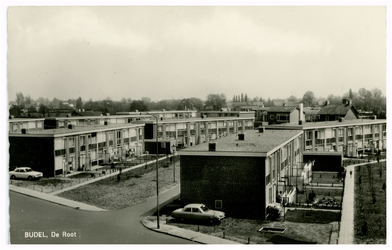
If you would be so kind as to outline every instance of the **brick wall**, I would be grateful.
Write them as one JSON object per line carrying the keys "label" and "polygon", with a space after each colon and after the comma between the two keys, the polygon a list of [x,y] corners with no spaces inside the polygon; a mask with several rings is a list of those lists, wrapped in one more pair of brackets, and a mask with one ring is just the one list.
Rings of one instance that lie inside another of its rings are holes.
{"label": "brick wall", "polygon": [[9,137],[9,153],[10,159],[9,166],[10,168],[19,167],[30,167],[36,171],[43,172],[44,177],[52,177],[55,175],[54,166],[54,142],[53,138],[39,137]]}
{"label": "brick wall", "polygon": [[[254,219],[263,219],[265,216],[265,158],[257,157],[230,157],[208,156],[181,156],[181,202],[185,204],[194,203],[202,203],[213,209],[224,211],[227,217]],[[215,200],[222,200],[222,210],[215,207]]]}

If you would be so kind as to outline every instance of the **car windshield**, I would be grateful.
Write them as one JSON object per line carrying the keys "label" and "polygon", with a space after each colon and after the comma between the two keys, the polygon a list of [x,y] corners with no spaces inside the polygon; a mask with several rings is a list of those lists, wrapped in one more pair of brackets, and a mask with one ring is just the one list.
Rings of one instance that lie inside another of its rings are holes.
{"label": "car windshield", "polygon": [[209,209],[205,206],[203,206],[199,207],[203,210],[201,211],[207,212]]}
{"label": "car windshield", "polygon": [[27,172],[29,172],[34,171],[32,169],[28,168],[24,170]]}

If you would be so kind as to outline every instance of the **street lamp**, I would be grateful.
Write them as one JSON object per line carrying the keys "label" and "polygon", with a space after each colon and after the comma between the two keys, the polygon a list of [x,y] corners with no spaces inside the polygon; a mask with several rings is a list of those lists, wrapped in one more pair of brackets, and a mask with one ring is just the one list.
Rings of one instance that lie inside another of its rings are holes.
{"label": "street lamp", "polygon": [[158,230],[160,228],[159,221],[159,191],[158,174],[158,117],[147,112],[148,115],[153,116],[156,120],[156,181],[157,199],[157,226]]}
{"label": "street lamp", "polygon": [[175,182],[175,157],[176,147],[174,144],[172,147],[173,157],[172,155],[173,162],[172,160],[173,164],[173,182]]}
{"label": "street lamp", "polygon": [[[285,184],[286,182],[282,180],[278,180],[278,185],[279,187],[279,182],[284,182],[284,187],[281,198],[281,201],[283,209],[283,213],[284,217],[283,221],[285,221],[285,195],[286,197],[285,192],[285,188],[286,190],[285,185],[287,184]],[[278,189],[279,191],[279,188]]]}
{"label": "street lamp", "polygon": [[63,157],[63,173],[64,177],[66,177],[65,166],[66,159],[67,158]]}

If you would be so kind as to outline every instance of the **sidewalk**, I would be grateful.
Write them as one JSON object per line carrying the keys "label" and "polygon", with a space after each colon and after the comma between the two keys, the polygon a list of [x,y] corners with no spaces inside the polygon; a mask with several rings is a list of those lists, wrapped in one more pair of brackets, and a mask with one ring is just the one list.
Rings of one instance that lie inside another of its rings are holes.
{"label": "sidewalk", "polygon": [[203,244],[240,244],[240,243],[221,238],[185,229],[173,226],[167,225],[165,220],[164,219],[160,219],[160,227],[158,230],[156,221],[152,221],[147,217],[141,221],[144,226],[149,229],[154,231],[171,235],[182,238],[189,239],[195,242],[197,242]]}
{"label": "sidewalk", "polygon": [[18,187],[13,185],[9,185],[9,190],[29,196],[44,200],[61,205],[66,206],[77,209],[91,211],[108,211],[103,209],[83,203],[70,200],[49,194],[32,190],[31,189]]}
{"label": "sidewalk", "polygon": [[[345,185],[344,195],[343,199],[342,208],[341,222],[339,234],[339,239],[338,244],[354,244],[354,196],[355,196],[354,192],[355,182],[354,184],[355,176],[355,167],[357,166],[370,164],[378,162],[376,161],[370,161],[372,162],[367,162],[354,165],[347,166],[346,170]],[[384,160],[380,160],[380,162],[385,162],[386,160],[385,158]],[[350,171],[352,171],[352,176],[350,176]]]}

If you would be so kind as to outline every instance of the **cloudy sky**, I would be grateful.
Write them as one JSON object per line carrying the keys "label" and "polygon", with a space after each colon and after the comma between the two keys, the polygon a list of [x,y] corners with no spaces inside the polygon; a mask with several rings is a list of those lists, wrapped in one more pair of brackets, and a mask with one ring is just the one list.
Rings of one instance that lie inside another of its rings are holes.
{"label": "cloudy sky", "polygon": [[36,99],[42,97],[51,99],[56,98],[65,100],[77,98],[99,100],[109,97],[113,100],[124,98],[138,99],[148,97],[155,101],[163,99],[197,97],[204,100],[209,93],[224,93],[230,101],[234,94],[247,93],[249,97],[286,98],[293,95],[301,98],[306,91],[313,91],[316,97],[326,97],[330,94],[342,95],[350,89],[357,92],[359,88],[373,89],[378,88],[386,95],[386,8],[369,6],[359,7],[304,7],[240,6],[230,7],[218,6],[198,7],[182,6],[160,7],[145,6],[121,7],[9,7],[7,13],[8,56],[7,73],[9,101],[15,101],[17,91]]}

